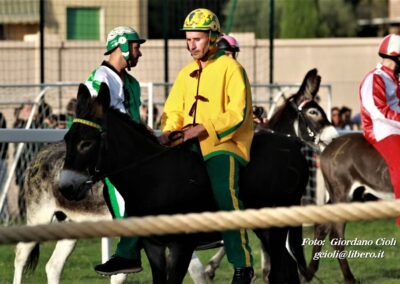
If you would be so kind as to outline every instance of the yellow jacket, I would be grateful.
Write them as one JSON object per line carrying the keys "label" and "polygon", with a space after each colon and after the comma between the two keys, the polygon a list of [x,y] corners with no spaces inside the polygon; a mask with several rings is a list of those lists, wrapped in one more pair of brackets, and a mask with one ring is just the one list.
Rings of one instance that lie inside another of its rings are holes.
{"label": "yellow jacket", "polygon": [[201,71],[199,85],[196,74],[200,67],[199,63],[195,61],[185,66],[179,73],[165,104],[162,125],[163,131],[181,130],[185,125],[193,123],[194,117],[189,114],[195,100],[197,87],[199,88],[198,95],[206,98],[197,101],[196,118],[196,123],[203,124],[208,133],[208,137],[199,141],[202,153],[205,160],[220,154],[228,154],[236,157],[244,164],[250,160],[250,148],[253,136],[252,102],[250,85],[244,68],[235,60],[221,53],[216,53]]}

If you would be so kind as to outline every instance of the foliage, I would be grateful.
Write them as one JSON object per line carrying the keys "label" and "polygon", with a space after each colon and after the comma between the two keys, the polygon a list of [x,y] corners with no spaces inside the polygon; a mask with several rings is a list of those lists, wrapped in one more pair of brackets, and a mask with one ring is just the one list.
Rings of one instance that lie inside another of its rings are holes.
{"label": "foliage", "polygon": [[[383,17],[387,15],[387,1],[383,0],[274,0],[275,6],[274,14],[275,38],[304,38],[327,37],[350,37],[357,36],[360,31],[357,20],[363,18]],[[232,32],[254,32],[257,38],[267,38],[269,35],[270,0],[237,0],[237,4],[232,27]],[[223,14],[227,16],[233,1],[228,1],[223,10]]]}
{"label": "foliage", "polygon": [[351,5],[344,0],[319,0],[319,16],[321,25],[319,31],[319,36],[324,37],[343,37],[356,36],[358,28],[354,11]]}
{"label": "foliage", "polygon": [[281,1],[282,12],[282,16],[280,28],[280,38],[309,38],[316,37],[318,34],[319,22],[318,24],[317,1],[313,0],[302,0],[292,1]]}
{"label": "foliage", "polygon": [[358,0],[355,7],[356,8],[356,12],[357,18],[362,19],[383,18],[388,16],[388,0]]}
{"label": "foliage", "polygon": [[[180,30],[183,24],[184,19],[189,12],[197,8],[206,8],[211,10],[216,13],[222,25],[224,22],[224,17],[222,13],[222,9],[229,0],[221,0],[217,1],[213,0],[193,0],[189,1],[185,0],[170,0],[166,1],[154,0],[148,0],[148,12],[149,18],[148,22],[149,38],[164,38],[164,32],[167,32],[168,38],[172,39],[177,38],[184,38],[184,33]],[[165,15],[168,19],[163,19]]]}
{"label": "foliage", "polygon": [[[255,0],[250,4],[248,0],[237,0],[237,4],[234,15],[233,19],[232,32],[254,32],[258,38],[265,38],[269,36],[269,29],[268,25],[269,21],[269,1]],[[227,17],[231,9],[232,1],[229,1],[225,7],[223,11],[223,16]]]}

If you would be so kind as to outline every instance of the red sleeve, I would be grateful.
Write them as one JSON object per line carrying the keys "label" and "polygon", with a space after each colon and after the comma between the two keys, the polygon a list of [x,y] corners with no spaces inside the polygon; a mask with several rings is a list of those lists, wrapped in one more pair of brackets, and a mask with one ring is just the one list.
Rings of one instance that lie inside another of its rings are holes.
{"label": "red sleeve", "polygon": [[377,108],[384,116],[386,118],[390,120],[400,121],[400,113],[390,108],[390,106],[387,101],[386,90],[385,82],[384,81],[382,77],[377,74],[373,74],[373,95],[374,103]]}

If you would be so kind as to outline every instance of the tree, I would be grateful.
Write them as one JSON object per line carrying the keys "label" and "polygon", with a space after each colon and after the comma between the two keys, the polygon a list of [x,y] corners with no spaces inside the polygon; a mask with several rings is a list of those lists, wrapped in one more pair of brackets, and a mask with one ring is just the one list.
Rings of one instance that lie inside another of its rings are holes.
{"label": "tree", "polygon": [[[251,1],[245,0],[237,0],[237,4],[234,15],[233,19],[232,32],[254,32],[257,38],[267,38],[269,35],[269,0],[255,0]],[[228,1],[223,11],[226,18],[230,16],[229,14],[231,10],[232,1]],[[280,21],[275,16],[275,25]]]}
{"label": "tree", "polygon": [[345,0],[319,0],[319,16],[321,24],[319,30],[319,37],[352,37],[357,35],[358,28],[356,15],[351,3]]}
{"label": "tree", "polygon": [[289,0],[286,1],[282,0],[281,3],[282,10],[280,30],[280,38],[312,38],[318,36],[319,23],[318,19],[317,0],[299,0],[295,1]]}

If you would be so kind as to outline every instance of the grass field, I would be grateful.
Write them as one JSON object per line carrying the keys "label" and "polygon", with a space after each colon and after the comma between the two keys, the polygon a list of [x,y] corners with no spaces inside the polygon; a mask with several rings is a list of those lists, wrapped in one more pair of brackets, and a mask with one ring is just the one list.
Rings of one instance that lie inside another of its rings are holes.
{"label": "grass field", "polygon": [[[389,284],[400,283],[400,228],[396,228],[393,220],[381,220],[370,222],[354,222],[347,225],[346,239],[351,240],[365,240],[373,243],[372,245],[348,246],[347,250],[354,254],[362,252],[372,252],[384,257],[377,259],[371,257],[363,258],[355,257],[349,260],[354,275],[362,283],[384,283]],[[109,283],[109,279],[97,275],[92,268],[101,260],[100,249],[100,239],[78,241],[77,247],[67,262],[62,277],[61,283]],[[317,276],[323,283],[342,283],[342,275],[337,261],[328,254],[326,258],[322,259]],[[12,283],[13,273],[14,251],[15,245],[1,245],[0,250],[0,283]],[[55,242],[46,242],[41,247],[41,255],[38,266],[35,272],[24,277],[23,283],[46,283],[46,278],[44,266],[54,247]],[[142,254],[144,272],[129,276],[128,283],[151,283],[151,275],[146,258]],[[225,258],[213,283],[230,283],[232,271]],[[253,247],[256,262],[255,268],[258,279],[255,283],[262,283],[261,279],[260,258],[258,240],[251,233],[251,243]],[[216,251],[212,250],[198,253],[204,264]],[[303,237],[313,239],[312,227],[306,227]],[[307,261],[311,258],[311,245],[305,245]],[[384,245],[375,244],[385,237],[392,244]],[[327,239],[323,251],[333,252]],[[188,275],[183,283],[187,284],[193,283]],[[312,283],[321,283],[315,279]]]}

